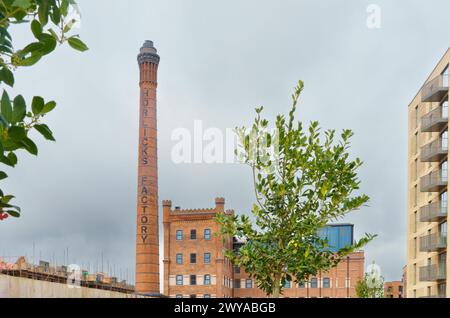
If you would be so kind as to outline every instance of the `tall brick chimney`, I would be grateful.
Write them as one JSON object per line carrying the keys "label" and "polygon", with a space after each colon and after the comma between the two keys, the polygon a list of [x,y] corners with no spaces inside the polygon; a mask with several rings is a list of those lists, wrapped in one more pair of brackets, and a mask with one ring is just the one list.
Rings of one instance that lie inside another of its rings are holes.
{"label": "tall brick chimney", "polygon": [[160,59],[154,46],[152,41],[146,41],[140,50],[138,57],[138,61],[140,72],[140,97],[139,142],[138,169],[138,192],[137,215],[136,252],[136,292],[146,294],[160,294],[159,259],[158,212],[158,182],[157,159],[157,121],[156,117],[157,113],[156,108],[157,72]]}

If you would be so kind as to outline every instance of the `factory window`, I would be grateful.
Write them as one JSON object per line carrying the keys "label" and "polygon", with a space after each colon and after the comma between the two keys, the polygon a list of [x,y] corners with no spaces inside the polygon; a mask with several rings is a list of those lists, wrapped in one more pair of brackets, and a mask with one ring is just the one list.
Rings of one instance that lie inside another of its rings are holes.
{"label": "factory window", "polygon": [[252,279],[246,279],[245,284],[245,288],[252,288]]}
{"label": "factory window", "polygon": [[238,289],[241,288],[241,280],[239,279],[235,279],[234,282],[234,288]]}
{"label": "factory window", "polygon": [[209,253],[204,253],[204,263],[206,264],[210,264],[211,260],[211,253],[207,252]]}
{"label": "factory window", "polygon": [[190,263],[192,264],[196,264],[196,255],[195,253],[191,253],[190,256]]}
{"label": "factory window", "polygon": [[196,275],[190,275],[190,285],[196,285]]}
{"label": "factory window", "polygon": [[284,288],[291,288],[291,282],[287,280],[286,280],[284,284]]}
{"label": "factory window", "polygon": [[183,257],[181,253],[177,253],[176,256],[176,264],[182,264]]}
{"label": "factory window", "polygon": [[197,235],[197,233],[195,229],[194,229],[190,231],[190,238],[191,240],[195,240],[197,237],[196,233]]}
{"label": "factory window", "polygon": [[178,294],[177,293],[176,298],[183,298],[183,295],[182,294]]}
{"label": "factory window", "polygon": [[183,285],[183,276],[181,275],[177,275],[176,278],[176,285],[180,286]]}
{"label": "factory window", "polygon": [[211,230],[209,229],[205,229],[204,232],[204,239],[206,240],[210,240],[211,238]]}
{"label": "factory window", "polygon": [[204,285],[210,285],[211,283],[211,278],[209,274],[205,274],[207,275],[204,275]]}
{"label": "factory window", "polygon": [[182,239],[182,230],[177,230],[176,233],[176,239],[177,241],[181,241]]}
{"label": "factory window", "polygon": [[212,297],[208,294],[206,294],[205,293],[204,298],[210,298]]}
{"label": "factory window", "polygon": [[316,288],[318,287],[317,278],[312,278],[311,281],[311,288]]}
{"label": "factory window", "polygon": [[323,288],[330,288],[330,278],[324,278],[323,281]]}

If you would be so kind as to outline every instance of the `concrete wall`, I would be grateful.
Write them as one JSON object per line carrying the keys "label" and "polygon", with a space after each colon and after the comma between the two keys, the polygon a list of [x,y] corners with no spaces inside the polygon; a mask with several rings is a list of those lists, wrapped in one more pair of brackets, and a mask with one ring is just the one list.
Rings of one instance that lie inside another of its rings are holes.
{"label": "concrete wall", "polygon": [[55,283],[10,276],[0,274],[0,298],[137,298],[137,295],[95,289],[82,287],[80,288],[69,288],[69,286],[65,284]]}

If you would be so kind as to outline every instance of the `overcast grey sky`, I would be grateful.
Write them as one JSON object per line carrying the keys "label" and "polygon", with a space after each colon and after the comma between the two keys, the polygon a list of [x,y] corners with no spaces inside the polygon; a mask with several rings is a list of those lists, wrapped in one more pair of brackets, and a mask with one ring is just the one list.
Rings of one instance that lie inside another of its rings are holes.
{"label": "overcast grey sky", "polygon": [[[36,158],[23,153],[18,169],[8,170],[10,177],[2,187],[17,196],[16,202],[24,209],[20,219],[0,223],[0,255],[32,255],[35,243],[35,258],[62,260],[64,249],[69,248],[70,263],[99,264],[103,252],[104,266],[115,264],[116,274],[134,269],[137,172],[138,118],[138,72],[136,56],[145,39],[153,40],[160,55],[158,102],[160,200],[167,199],[184,208],[212,207],[216,196],[225,196],[227,207],[246,214],[253,202],[250,174],[247,167],[236,165],[174,165],[170,159],[172,129],[180,127],[193,128],[194,120],[201,119],[206,127],[226,128],[249,124],[253,119],[255,106],[264,105],[266,117],[271,118],[290,109],[290,92],[300,78],[306,82],[298,117],[303,121],[319,120],[323,128],[354,129],[352,154],[366,161],[360,172],[363,191],[371,197],[370,206],[344,219],[355,224],[357,238],[365,232],[376,233],[380,236],[366,248],[366,264],[376,260],[387,280],[399,280],[406,257],[406,237],[407,106],[434,66],[449,46],[448,17],[450,2],[445,0],[370,0],[273,1],[251,0],[211,1],[207,0],[151,1],[79,0],[83,16],[80,34],[91,50],[83,54],[64,47],[35,66],[18,72],[16,90],[30,97],[37,94],[58,101],[58,108],[47,118],[58,143],[39,141],[40,155]],[[366,8],[372,2],[381,6],[381,29],[368,29]],[[18,44],[27,42],[27,32],[17,29]]]}

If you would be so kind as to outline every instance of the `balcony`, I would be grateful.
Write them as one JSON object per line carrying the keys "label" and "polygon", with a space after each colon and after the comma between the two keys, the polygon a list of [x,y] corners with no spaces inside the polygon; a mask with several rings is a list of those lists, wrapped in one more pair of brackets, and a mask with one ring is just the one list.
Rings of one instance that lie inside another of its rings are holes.
{"label": "balcony", "polygon": [[427,144],[421,148],[421,161],[424,162],[438,162],[442,160],[448,153],[448,140],[446,139],[439,138]]}
{"label": "balcony", "polygon": [[421,92],[421,98],[422,102],[440,102],[445,96],[448,92],[448,83],[443,75],[439,75],[429,82],[424,85]]}
{"label": "balcony", "polygon": [[447,107],[440,105],[426,114],[421,118],[421,132],[440,132],[448,123],[448,111]]}
{"label": "balcony", "polygon": [[439,202],[434,202],[420,208],[420,221],[423,222],[434,222],[439,221],[443,218],[447,217],[447,203],[438,201]]}
{"label": "balcony", "polygon": [[420,251],[423,252],[433,252],[446,248],[447,242],[447,238],[446,233],[432,233],[434,234],[430,234],[420,237]]}
{"label": "balcony", "polygon": [[420,188],[421,192],[439,192],[445,188],[447,186],[448,172],[440,169],[435,171],[434,171],[429,174],[420,178]]}
{"label": "balcony", "polygon": [[[434,281],[445,280],[446,278],[446,266],[445,262],[440,264],[436,264],[425,266],[419,268],[419,280],[423,282],[429,282]],[[442,296],[442,293],[437,293],[439,294],[435,296],[434,297],[437,297]],[[432,297],[434,296],[429,296],[427,297]]]}

